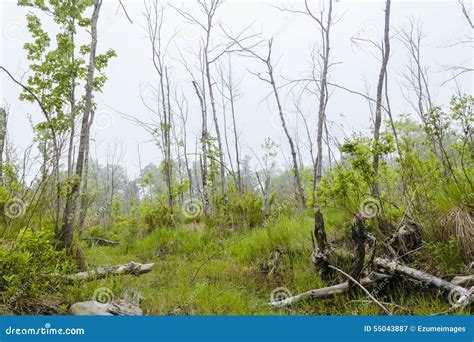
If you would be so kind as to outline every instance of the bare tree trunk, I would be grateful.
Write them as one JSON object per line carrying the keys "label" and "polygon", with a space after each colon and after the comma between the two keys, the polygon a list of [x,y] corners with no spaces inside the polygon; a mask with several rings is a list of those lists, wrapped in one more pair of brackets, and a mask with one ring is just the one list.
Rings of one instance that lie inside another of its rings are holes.
{"label": "bare tree trunk", "polygon": [[332,10],[333,0],[329,0],[329,6],[326,25],[319,21],[322,33],[324,50],[322,57],[322,66],[320,86],[318,116],[317,139],[317,151],[315,175],[314,182],[318,185],[322,177],[322,163],[323,165],[322,153],[324,128],[324,124],[326,119],[326,113],[328,86],[328,82],[327,80],[328,76],[330,52],[330,31],[332,23]]}
{"label": "bare tree trunk", "polygon": [[[229,57],[227,75],[222,69],[220,73],[223,85],[222,87],[223,106],[225,110],[224,97],[230,104],[231,113],[232,119],[232,132],[234,136],[234,148],[236,164],[236,171],[232,162],[232,158],[229,146],[226,135],[226,141],[229,158],[234,176],[234,180],[236,178],[237,187],[240,193],[243,190],[241,172],[239,144],[239,137],[238,137],[236,121],[235,103],[237,95],[236,92],[236,86],[233,79],[232,74],[232,64],[230,54]],[[225,124],[226,130],[228,126]],[[225,118],[225,114],[224,112],[224,120]],[[227,91],[227,95],[225,94]]]}
{"label": "bare tree trunk", "polygon": [[201,141],[202,151],[202,156],[201,160],[202,168],[201,172],[202,174],[202,185],[203,187],[202,192],[204,203],[204,212],[205,216],[210,216],[210,205],[208,183],[208,177],[207,154],[208,156],[207,145],[208,136],[207,127],[207,114],[206,105],[203,97],[196,82],[193,80],[193,85],[200,103],[202,119]]}
{"label": "bare tree trunk", "polygon": [[236,124],[235,111],[235,106],[234,93],[232,88],[229,89],[230,102],[231,106],[232,122],[234,137],[234,141],[236,157],[236,165],[237,173],[238,187],[239,191],[243,192],[243,187],[241,173],[240,159],[239,150],[239,146],[237,128]]}
{"label": "bare tree trunk", "polygon": [[[69,116],[70,124],[70,133],[68,151],[68,177],[72,176],[73,168],[73,151],[74,147],[75,125],[75,118],[76,102],[75,95],[76,79],[74,78],[71,83],[70,96],[71,96],[70,101],[70,118]],[[71,55],[71,63],[74,63],[75,59],[75,54],[73,48]],[[74,33],[71,33],[71,41],[74,42]],[[74,19],[73,22],[74,24]]]}
{"label": "bare tree trunk", "polygon": [[76,173],[77,179],[72,188],[70,196],[67,198],[64,212],[64,216],[61,231],[59,237],[62,246],[71,252],[75,252],[72,249],[73,243],[75,214],[76,204],[83,177],[84,162],[86,158],[87,147],[90,137],[90,118],[93,106],[93,85],[95,69],[95,59],[97,47],[97,29],[100,10],[102,4],[102,0],[94,0],[94,8],[91,20],[91,40],[89,62],[87,73],[87,80],[85,88],[85,95],[84,108],[81,129],[80,139],[76,167]]}
{"label": "bare tree trunk", "polygon": [[[78,233],[80,237],[84,229],[84,226],[87,213],[87,209],[89,204],[87,195],[88,187],[89,163],[90,139],[86,143],[85,151],[85,155],[83,175],[83,181],[80,198],[80,207],[78,229]],[[93,110],[89,121],[89,131],[94,119],[95,113]]]}
{"label": "bare tree trunk", "polygon": [[301,179],[299,168],[299,164],[297,158],[297,154],[294,142],[289,132],[284,115],[277,86],[274,78],[273,69],[271,62],[272,40],[270,40],[268,45],[269,50],[268,57],[266,61],[267,68],[269,77],[270,77],[269,81],[272,87],[273,92],[277,105],[281,124],[287,139],[290,147],[290,151],[292,158],[294,176],[296,188],[297,196],[300,204],[303,209],[306,205],[306,200],[302,184]]}
{"label": "bare tree trunk", "polygon": [[[172,172],[171,143],[171,113],[170,92],[170,88],[168,71],[166,67],[165,68],[164,73],[166,85],[166,107],[164,111],[165,123],[165,166],[166,182],[168,193],[168,204],[170,212],[171,217],[173,217],[174,208],[173,187]],[[165,95],[163,89],[163,97]]]}
{"label": "bare tree trunk", "polygon": [[182,128],[183,151],[185,163],[186,172],[188,177],[189,183],[189,196],[192,197],[193,195],[193,179],[192,172],[190,166],[187,145],[187,132],[188,108],[188,103],[185,97],[183,95],[181,101],[176,97],[176,102],[179,112],[179,116],[181,120]]}
{"label": "bare tree trunk", "polygon": [[[389,33],[390,25],[390,18],[391,0],[386,0],[385,14],[384,41],[382,52],[382,63],[379,75],[377,88],[376,103],[375,113],[374,134],[374,141],[376,145],[379,141],[380,137],[380,131],[382,120],[382,103],[384,84],[384,80],[387,73],[387,67],[389,59],[390,53],[390,37]],[[373,162],[374,176],[377,177],[379,168],[379,161],[380,157],[378,153],[375,153],[373,157]],[[379,196],[379,185],[377,179],[375,181],[373,191],[373,195],[377,197]]]}
{"label": "bare tree trunk", "polygon": [[[318,115],[316,164],[314,172],[314,188],[316,191],[322,177],[323,145],[323,138],[326,116],[326,108],[328,100],[328,76],[330,53],[330,31],[332,24],[332,20],[333,0],[330,0],[327,16],[327,20],[325,24],[314,16],[310,10],[307,1],[305,3],[308,14],[316,20],[320,27],[323,43],[322,66],[320,86]],[[329,273],[329,256],[330,248],[324,226],[324,219],[323,215],[318,207],[316,192],[314,198],[315,221],[314,234],[317,241],[317,248],[313,255],[313,261],[317,268],[326,277]]]}
{"label": "bare tree trunk", "polygon": [[[174,207],[173,188],[173,167],[171,153],[171,143],[172,119],[170,93],[170,83],[168,71],[166,64],[166,49],[163,48],[162,35],[162,30],[164,18],[164,10],[163,5],[159,6],[157,0],[150,3],[145,3],[145,14],[147,22],[148,37],[152,48],[152,57],[153,65],[158,75],[159,89],[156,90],[158,99],[161,100],[161,107],[156,110],[152,110],[159,118],[159,126],[156,130],[161,133],[159,139],[164,161],[164,177],[167,190],[168,206],[171,217],[173,217]],[[150,131],[149,125],[145,125],[154,137],[156,139],[156,131],[153,129]],[[135,121],[143,126],[143,122]]]}
{"label": "bare tree trunk", "polygon": [[472,29],[474,29],[474,24],[470,14],[469,13],[469,12],[465,5],[463,0],[458,0],[459,5],[460,4],[462,12],[467,22],[471,28]]}
{"label": "bare tree trunk", "polygon": [[211,104],[211,108],[213,116],[217,139],[219,154],[219,159],[221,186],[221,190],[224,200],[224,204],[227,201],[226,196],[226,180],[224,158],[224,153],[220,131],[215,102],[211,77],[210,72],[209,62],[207,60],[207,51],[205,56],[206,60],[206,75],[207,83],[209,91],[209,97]]}

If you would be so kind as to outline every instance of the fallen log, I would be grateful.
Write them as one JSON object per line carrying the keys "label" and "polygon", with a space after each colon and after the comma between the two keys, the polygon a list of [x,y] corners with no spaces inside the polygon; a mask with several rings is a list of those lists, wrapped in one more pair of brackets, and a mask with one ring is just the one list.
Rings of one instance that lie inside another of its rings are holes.
{"label": "fallen log", "polygon": [[79,302],[72,305],[69,309],[67,313],[68,315],[79,316],[142,316],[143,314],[142,310],[136,305],[127,301],[119,299],[111,302],[112,303],[106,303],[104,304],[94,301]]}
{"label": "fallen log", "polygon": [[119,243],[118,241],[108,240],[103,238],[95,237],[85,237],[81,239],[86,241],[90,241],[93,245],[94,243],[101,246],[115,246],[119,245]]}
{"label": "fallen log", "polygon": [[[269,304],[274,308],[281,308],[286,307],[303,300],[312,299],[316,298],[321,299],[328,298],[334,296],[334,295],[343,293],[349,290],[349,282],[345,282],[339,284],[323,288],[311,290],[279,301],[274,301]],[[370,276],[362,278],[360,281],[360,284],[365,287],[369,287],[382,280],[390,278],[390,276],[382,274],[376,273],[372,273]]]}
{"label": "fallen log", "polygon": [[110,266],[106,266],[100,267],[94,270],[89,271],[81,272],[67,276],[66,279],[71,282],[82,280],[86,280],[99,279],[103,278],[109,275],[130,274],[137,276],[151,271],[155,263],[142,264],[133,262],[127,263],[129,264]]}
{"label": "fallen log", "polygon": [[355,284],[359,286],[375,304],[377,304],[386,314],[391,316],[393,314],[382,304],[359,282],[353,277],[349,274],[333,266],[329,266],[332,268],[337,271],[341,273],[348,278]]}
{"label": "fallen log", "polygon": [[385,269],[393,273],[397,273],[404,276],[417,280],[427,285],[436,287],[444,291],[452,293],[457,292],[459,297],[453,305],[460,305],[465,306],[474,299],[474,295],[465,288],[451,283],[445,280],[429,274],[422,271],[405,266],[396,261],[382,258],[375,258],[374,262],[377,266]]}

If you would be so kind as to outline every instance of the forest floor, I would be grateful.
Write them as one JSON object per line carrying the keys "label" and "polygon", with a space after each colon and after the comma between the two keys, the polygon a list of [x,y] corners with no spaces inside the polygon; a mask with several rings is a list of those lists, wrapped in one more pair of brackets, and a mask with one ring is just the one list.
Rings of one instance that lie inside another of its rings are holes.
{"label": "forest floor", "polygon": [[[289,308],[272,309],[269,304],[272,293],[295,294],[330,285],[321,280],[316,273],[310,257],[312,249],[311,233],[313,221],[309,215],[303,214],[297,217],[283,217],[276,222],[262,227],[219,234],[213,229],[185,226],[172,229],[158,229],[143,237],[132,236],[129,240],[116,247],[83,246],[89,267],[123,264],[130,262],[155,263],[153,270],[149,273],[138,276],[129,275],[115,276],[71,286],[65,300],[70,302],[91,300],[95,291],[105,288],[119,298],[132,294],[142,299],[141,306],[145,315],[376,315],[384,313],[361,291],[340,295],[329,299],[300,302]],[[372,289],[373,293],[394,315],[421,315],[440,314],[447,311],[451,314],[470,314],[470,308],[452,310],[445,294],[400,279],[395,283],[388,283],[377,289]],[[333,239],[337,236],[335,229],[328,228],[328,236]],[[436,256],[424,255],[437,264]],[[276,250],[280,256],[276,262],[275,255]]]}

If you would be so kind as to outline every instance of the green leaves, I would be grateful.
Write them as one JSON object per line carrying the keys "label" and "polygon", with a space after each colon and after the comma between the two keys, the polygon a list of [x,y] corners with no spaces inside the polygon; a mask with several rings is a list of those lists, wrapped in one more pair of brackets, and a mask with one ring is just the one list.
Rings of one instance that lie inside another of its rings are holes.
{"label": "green leaves", "polygon": [[[20,0],[17,4],[41,10],[54,20],[58,27],[59,32],[56,34],[54,44],[47,32],[43,30],[41,21],[37,15],[30,12],[27,16],[27,26],[33,40],[24,44],[24,48],[27,53],[31,72],[26,81],[29,90],[24,89],[20,95],[20,100],[32,102],[39,101],[44,112],[45,120],[36,126],[37,138],[41,141],[45,141],[62,133],[66,133],[72,127],[72,123],[78,112],[82,107],[81,103],[74,100],[75,113],[71,112],[71,102],[75,99],[83,99],[77,95],[73,96],[73,90],[78,91],[80,85],[85,83],[87,79],[87,68],[90,51],[90,42],[79,45],[76,36],[78,28],[88,29],[91,19],[83,17],[87,8],[93,5],[93,0]],[[97,55],[95,59],[96,68],[99,73],[93,80],[94,91],[101,91],[107,79],[104,71],[110,59],[116,56],[115,50],[109,50],[103,54]]]}

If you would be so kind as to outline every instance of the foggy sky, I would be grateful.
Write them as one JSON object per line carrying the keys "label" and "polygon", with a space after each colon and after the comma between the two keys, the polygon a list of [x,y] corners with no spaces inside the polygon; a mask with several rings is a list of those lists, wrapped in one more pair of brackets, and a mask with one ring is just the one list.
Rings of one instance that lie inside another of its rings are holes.
{"label": "foggy sky", "polygon": [[[103,52],[110,48],[116,50],[118,57],[112,60],[106,72],[109,79],[102,94],[95,96],[98,106],[93,132],[92,156],[105,161],[107,150],[116,142],[123,145],[124,156],[121,162],[133,177],[139,170],[137,148],[140,144],[142,167],[150,162],[159,163],[162,159],[159,151],[145,131],[122,118],[114,109],[147,121],[152,117],[140,100],[140,89],[158,81],[151,62],[151,51],[144,28],[143,5],[142,1],[123,1],[134,24],[129,22],[115,1],[104,1],[100,19],[98,50]],[[392,51],[388,68],[390,100],[393,114],[410,113],[417,117],[401,94],[401,89],[406,89],[401,77],[407,62],[407,52],[396,38],[396,33],[412,19],[421,21],[426,35],[421,62],[429,67],[434,104],[446,106],[456,90],[455,82],[440,85],[451,76],[444,66],[455,65],[473,66],[472,48],[468,45],[447,46],[472,34],[456,0],[415,2],[393,0],[391,16]],[[284,84],[284,78],[293,79],[308,75],[311,48],[319,41],[318,29],[313,22],[301,16],[281,12],[262,1],[227,1],[217,12],[216,19],[235,33],[253,22],[252,29],[266,38],[274,37],[274,57],[279,84]],[[367,86],[374,98],[380,64],[376,50],[367,47],[358,48],[351,44],[351,37],[358,35],[376,40],[382,40],[384,1],[339,1],[334,4],[335,16],[339,18],[332,35],[332,61],[340,63],[331,69],[330,81],[360,92],[365,92]],[[288,145],[278,120],[275,103],[268,86],[246,71],[265,72],[264,65],[240,56],[233,56],[235,77],[241,80],[239,90],[241,95],[236,104],[237,122],[243,154],[252,156],[251,148],[258,153],[265,138],[270,137],[281,146],[278,161],[283,166],[287,163],[284,154],[288,152]],[[184,90],[190,105],[189,143],[191,151],[199,134],[200,122],[200,108],[196,97],[190,86],[190,79],[179,63],[180,51],[189,58],[189,65],[196,64],[187,52],[194,46],[201,33],[198,28],[186,23],[173,9],[167,9],[165,16],[165,36],[170,37],[174,32],[178,32],[168,56],[172,66],[172,85]],[[28,70],[28,62],[21,46],[30,39],[26,27],[25,15],[30,9],[17,7],[14,1],[1,1],[1,64],[19,78]],[[356,131],[370,132],[371,118],[367,100],[337,89],[332,94],[326,111],[331,135],[340,140]],[[20,89],[5,75],[0,73],[0,105],[10,104],[9,133],[10,141],[19,147],[18,156],[32,139],[30,119],[36,124],[43,119],[37,105],[18,101]],[[285,101],[285,113],[294,136],[299,136],[303,146],[306,142],[306,135],[294,110],[294,95],[282,89]],[[306,95],[302,104],[312,130],[316,136],[317,100]],[[467,93],[472,94],[473,82],[471,73],[458,78],[458,85]],[[197,7],[191,0],[185,3],[174,1],[174,5],[197,12]],[[218,100],[218,110],[222,120],[222,112]],[[53,25],[47,25],[48,31],[53,32]],[[216,37],[222,35],[216,27]],[[307,152],[304,157],[309,162]]]}

